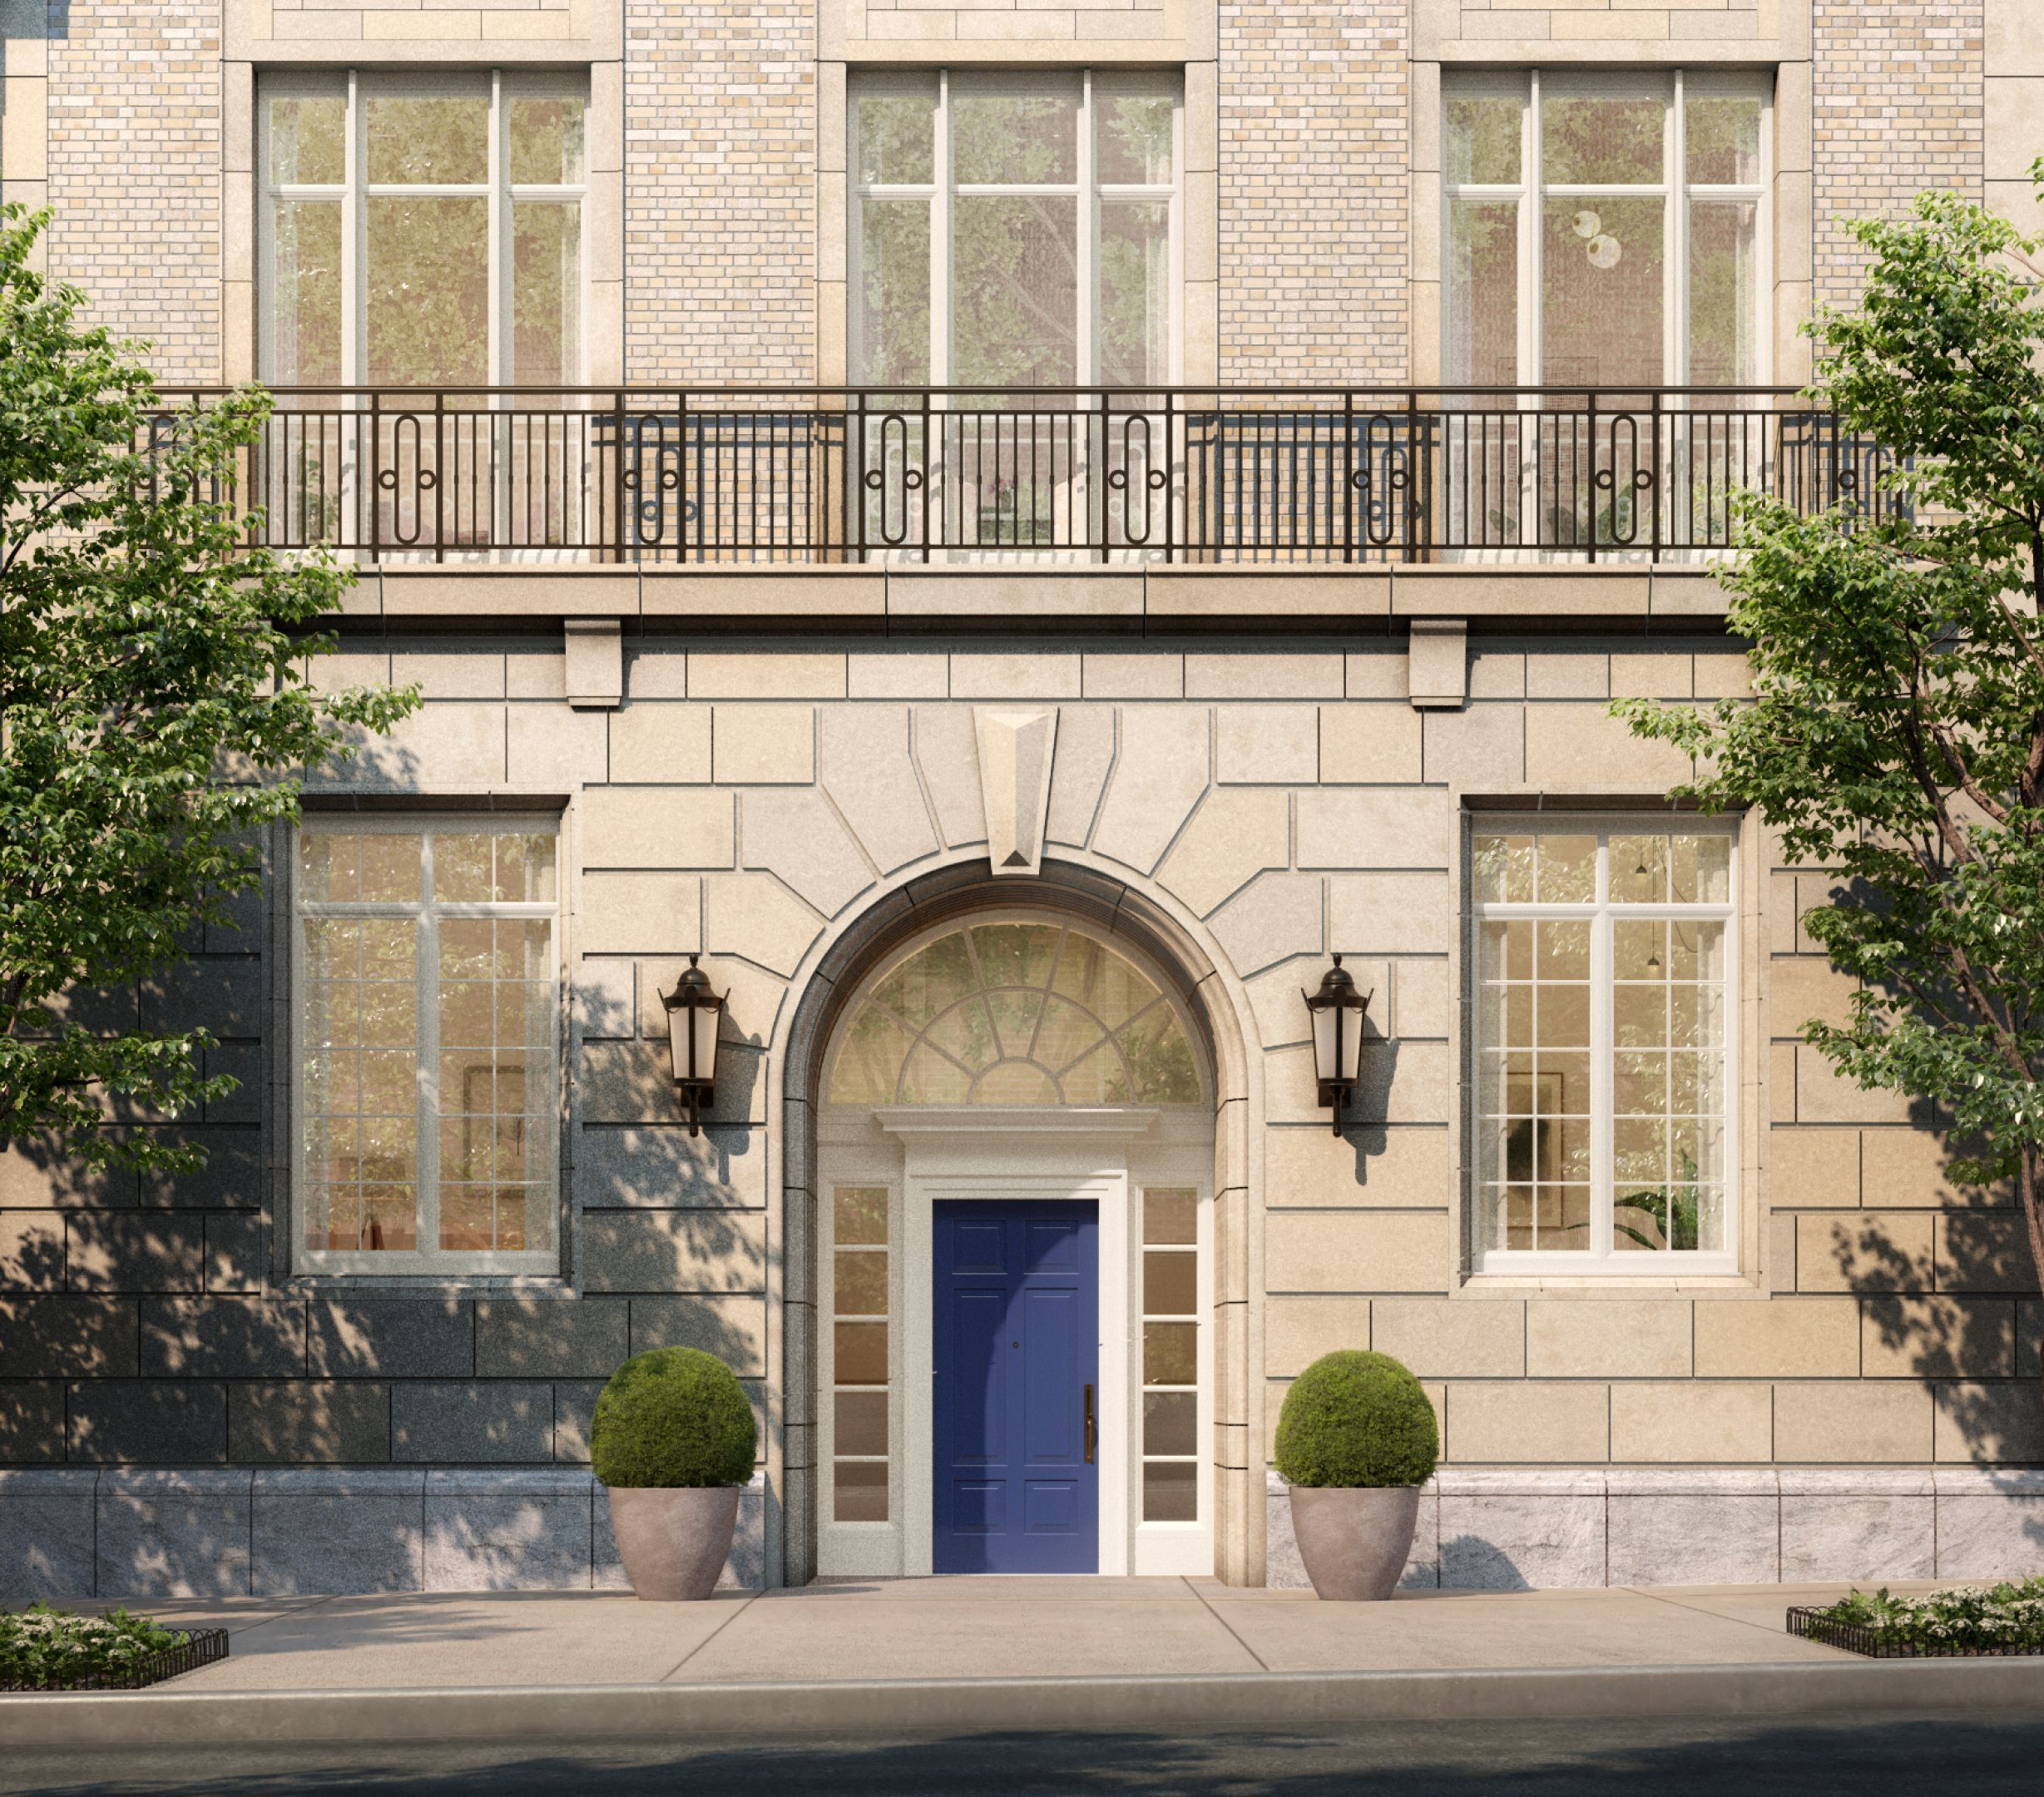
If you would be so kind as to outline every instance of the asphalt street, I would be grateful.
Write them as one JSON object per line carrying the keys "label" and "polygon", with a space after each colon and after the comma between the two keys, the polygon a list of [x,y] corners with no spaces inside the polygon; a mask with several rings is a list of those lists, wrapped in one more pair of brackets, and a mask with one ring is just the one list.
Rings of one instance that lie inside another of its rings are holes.
{"label": "asphalt street", "polygon": [[1461,1797],[1646,1791],[1661,1797],[1751,1797],[1794,1791],[1799,1797],[1899,1797],[1963,1790],[1967,1797],[2033,1797],[2044,1785],[2044,1720],[1893,1719],[1689,1725],[1670,1718],[1593,1722],[1394,1724],[1324,1735],[1276,1733],[1177,1738],[1138,1733],[1061,1735],[973,1735],[938,1740],[550,1745],[527,1752],[470,1745],[107,1751],[84,1745],[57,1751],[10,1752],[0,1742],[0,1792],[143,1797],[202,1792],[217,1797],[364,1791],[385,1797],[527,1797],[527,1794],[601,1792],[604,1796],[771,1797],[1241,1797],[1268,1792],[1304,1797]]}

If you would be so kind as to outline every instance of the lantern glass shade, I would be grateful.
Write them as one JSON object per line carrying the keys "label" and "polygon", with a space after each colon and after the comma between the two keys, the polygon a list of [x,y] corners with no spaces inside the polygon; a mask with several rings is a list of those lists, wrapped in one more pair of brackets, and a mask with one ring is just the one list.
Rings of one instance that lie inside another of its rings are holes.
{"label": "lantern glass shade", "polygon": [[1311,1011],[1316,1072],[1323,1087],[1337,1084],[1349,1087],[1356,1082],[1360,1061],[1365,1009],[1362,1003],[1328,1005]]}
{"label": "lantern glass shade", "polygon": [[680,1084],[709,1087],[715,1080],[721,1003],[714,1000],[690,1005],[685,1002],[671,1007],[667,1012],[674,1079]]}

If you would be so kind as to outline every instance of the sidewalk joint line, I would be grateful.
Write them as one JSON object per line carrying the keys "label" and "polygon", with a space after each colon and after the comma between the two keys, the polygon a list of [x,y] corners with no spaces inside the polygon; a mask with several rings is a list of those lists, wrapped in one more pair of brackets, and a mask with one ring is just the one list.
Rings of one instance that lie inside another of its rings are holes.
{"label": "sidewalk joint line", "polygon": [[1710,1608],[1700,1602],[1672,1597],[1655,1588],[1636,1587],[1616,1587],[1639,1596],[1694,1613],[1755,1629],[1764,1633],[1785,1640],[1791,1639],[1784,1630],[1778,1631],[1770,1625]]}
{"label": "sidewalk joint line", "polygon": [[764,1595],[764,1592],[755,1592],[748,1594],[741,1602],[732,1607],[730,1614],[703,1638],[694,1645],[657,1682],[664,1684],[673,1679],[679,1671],[713,1641]]}
{"label": "sidewalk joint line", "polygon": [[1233,1637],[1261,1671],[1268,1673],[1273,1670],[1234,1626],[1214,1606],[1206,1597],[1203,1591],[1188,1577],[1182,1581],[1193,1595],[1222,1627]]}
{"label": "sidewalk joint line", "polygon": [[221,1626],[226,1626],[232,1639],[280,1621],[300,1617],[320,1608],[337,1602],[344,1594],[334,1593],[288,1604],[277,1613],[239,1626],[224,1621]]}

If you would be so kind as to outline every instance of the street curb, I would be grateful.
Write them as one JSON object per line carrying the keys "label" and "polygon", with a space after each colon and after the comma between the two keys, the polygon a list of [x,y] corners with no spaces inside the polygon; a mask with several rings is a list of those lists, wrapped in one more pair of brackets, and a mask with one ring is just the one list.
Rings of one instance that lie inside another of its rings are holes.
{"label": "street curb", "polygon": [[1870,1712],[1882,1715],[2044,1710],[2044,1659],[1963,1660],[1250,1675],[656,1685],[366,1691],[28,1695],[0,1696],[0,1740],[12,1749],[76,1745],[163,1747],[197,1744],[304,1744],[338,1741],[564,1741],[591,1739],[859,1737],[1025,1731],[1147,1730],[1179,1735],[1433,1720],[1600,1719],[1657,1715],[1698,1720],[1774,1719]]}

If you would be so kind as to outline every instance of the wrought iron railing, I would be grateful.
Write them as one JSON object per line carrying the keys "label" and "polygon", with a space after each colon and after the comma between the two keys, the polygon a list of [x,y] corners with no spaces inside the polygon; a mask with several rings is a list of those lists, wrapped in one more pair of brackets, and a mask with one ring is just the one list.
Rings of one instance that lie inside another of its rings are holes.
{"label": "wrought iron railing", "polygon": [[[1804,511],[1892,504],[1878,490],[1885,455],[1784,389],[1050,389],[893,390],[785,387],[705,389],[284,389],[235,483],[253,537],[285,550],[324,544],[368,561],[685,563],[1037,561],[1188,563],[1384,563],[1700,559],[1728,549],[1734,493],[1759,488]],[[166,392],[159,433],[218,390]]]}

